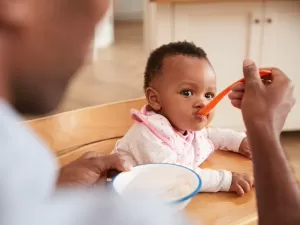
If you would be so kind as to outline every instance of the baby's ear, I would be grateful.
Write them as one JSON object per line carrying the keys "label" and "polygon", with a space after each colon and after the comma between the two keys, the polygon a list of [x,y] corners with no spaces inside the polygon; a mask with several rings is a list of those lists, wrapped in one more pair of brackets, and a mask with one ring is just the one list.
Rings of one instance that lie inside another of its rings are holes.
{"label": "baby's ear", "polygon": [[160,100],[159,95],[159,93],[154,89],[150,87],[148,87],[145,92],[148,103],[153,110],[155,111],[159,111],[161,108]]}

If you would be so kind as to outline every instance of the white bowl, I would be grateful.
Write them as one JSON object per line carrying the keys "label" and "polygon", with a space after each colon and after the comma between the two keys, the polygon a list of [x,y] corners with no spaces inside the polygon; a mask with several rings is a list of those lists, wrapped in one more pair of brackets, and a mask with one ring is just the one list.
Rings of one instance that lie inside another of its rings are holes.
{"label": "white bowl", "polygon": [[139,192],[154,195],[169,204],[175,206],[176,210],[182,210],[199,191],[201,187],[201,180],[198,174],[187,168],[182,166],[171,164],[145,164],[143,165],[139,165],[135,167],[129,172],[124,172],[117,175],[112,181],[112,185],[114,189],[119,195],[134,194]]}

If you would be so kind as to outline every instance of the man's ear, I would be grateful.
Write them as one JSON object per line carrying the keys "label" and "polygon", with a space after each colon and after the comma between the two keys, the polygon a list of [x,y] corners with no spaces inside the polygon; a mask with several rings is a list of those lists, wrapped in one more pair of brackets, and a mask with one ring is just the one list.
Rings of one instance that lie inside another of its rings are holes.
{"label": "man's ear", "polygon": [[0,29],[5,28],[13,28],[26,26],[31,19],[33,15],[30,11],[34,7],[30,1],[26,0],[13,0],[15,1],[7,0],[0,0]]}
{"label": "man's ear", "polygon": [[148,87],[145,92],[148,103],[153,110],[155,111],[159,111],[161,109],[161,105],[159,93],[154,89],[150,87]]}

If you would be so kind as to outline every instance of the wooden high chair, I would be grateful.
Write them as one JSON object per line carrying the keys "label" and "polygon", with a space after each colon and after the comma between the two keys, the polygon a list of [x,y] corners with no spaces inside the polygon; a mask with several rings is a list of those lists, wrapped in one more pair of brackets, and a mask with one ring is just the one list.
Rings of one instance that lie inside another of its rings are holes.
{"label": "wooden high chair", "polygon": [[[61,165],[67,164],[88,151],[95,151],[108,154],[112,151],[117,140],[121,138],[131,126],[133,122],[130,116],[130,108],[141,109],[146,102],[145,98],[122,102],[97,106],[67,112],[35,120],[27,121],[28,125],[34,129],[50,147],[56,154]],[[241,225],[242,224],[257,224],[255,194],[254,190],[243,197],[228,193],[202,193],[194,197],[190,204],[185,209],[188,215],[199,224],[209,225],[222,224],[226,225],[231,224]],[[216,151],[201,167],[205,168],[226,169],[231,171],[248,173],[252,174],[251,161],[233,153],[222,152]]]}

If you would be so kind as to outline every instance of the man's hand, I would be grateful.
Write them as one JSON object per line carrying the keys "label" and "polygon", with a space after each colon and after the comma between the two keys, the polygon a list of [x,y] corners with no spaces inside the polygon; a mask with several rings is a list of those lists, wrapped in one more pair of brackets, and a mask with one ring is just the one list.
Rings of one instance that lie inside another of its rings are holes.
{"label": "man's hand", "polygon": [[90,152],[85,154],[81,157],[67,165],[61,168],[57,183],[58,186],[90,186],[95,184],[102,180],[106,179],[110,170],[116,170],[121,172],[130,170],[131,165],[126,165],[125,161],[117,154],[115,154],[104,156],[96,152]]}
{"label": "man's hand", "polygon": [[295,103],[295,99],[293,97],[293,86],[290,80],[283,72],[276,68],[267,68],[267,70],[271,70],[272,74],[271,78],[272,82],[268,85],[264,85],[259,75],[259,72],[254,62],[250,60],[245,60],[243,68],[245,80],[245,84],[240,83],[233,87],[232,91],[229,95],[232,105],[242,110],[244,121],[247,128],[257,126],[264,128],[272,128],[276,135],[279,135],[282,129],[288,114]]}

